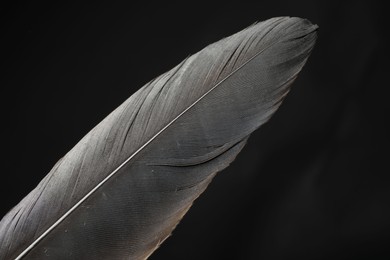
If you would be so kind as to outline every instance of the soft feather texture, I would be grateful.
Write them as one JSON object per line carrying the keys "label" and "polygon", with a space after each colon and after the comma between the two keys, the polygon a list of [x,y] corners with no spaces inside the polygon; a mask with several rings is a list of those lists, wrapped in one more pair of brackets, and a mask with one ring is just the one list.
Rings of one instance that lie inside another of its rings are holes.
{"label": "soft feather texture", "polygon": [[5,216],[0,223],[0,259],[145,259],[167,238],[194,201],[204,190],[216,174],[230,164],[243,147],[250,134],[268,120],[278,107],[307,59],[314,45],[317,27],[306,20],[296,18],[280,17],[261,22],[209,46],[188,58],[171,70],[150,82],[134,94],[93,129],[69,152],[60,160],[38,186]]}

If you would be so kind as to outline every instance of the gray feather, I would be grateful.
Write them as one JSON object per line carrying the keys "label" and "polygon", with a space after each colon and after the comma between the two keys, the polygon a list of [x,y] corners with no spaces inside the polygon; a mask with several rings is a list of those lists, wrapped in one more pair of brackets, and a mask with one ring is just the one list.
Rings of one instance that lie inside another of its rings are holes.
{"label": "gray feather", "polygon": [[261,22],[207,47],[186,59],[176,67],[145,85],[96,126],[70,151],[60,160],[38,186],[5,216],[0,223],[0,259],[145,259],[167,238],[194,201],[205,189],[215,175],[230,164],[243,147],[250,134],[267,121],[276,110],[287,93],[290,85],[305,63],[314,45],[317,27],[306,20],[298,18],[280,17]]}

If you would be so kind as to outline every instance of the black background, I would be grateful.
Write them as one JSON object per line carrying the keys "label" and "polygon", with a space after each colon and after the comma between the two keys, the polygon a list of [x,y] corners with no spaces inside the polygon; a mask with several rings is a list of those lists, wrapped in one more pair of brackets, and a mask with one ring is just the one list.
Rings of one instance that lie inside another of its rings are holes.
{"label": "black background", "polygon": [[269,123],[252,135],[247,146],[230,167],[218,175],[205,193],[199,198],[172,235],[150,259],[323,259],[390,259],[390,198],[388,118],[388,57],[385,53],[388,29],[385,25],[385,7],[377,1],[273,1],[240,2],[217,4],[193,2],[154,5],[148,2],[120,5],[112,3],[100,4],[65,4],[45,5],[34,2],[24,5],[2,6],[1,11],[1,77],[2,127],[5,132],[2,136],[2,159],[0,215],[4,214],[38,184],[58,159],[69,150],[94,126],[145,83],[174,66],[190,54],[223,37],[229,36],[255,22],[278,16],[297,16],[306,18],[319,25],[319,37],[313,53],[282,106]]}

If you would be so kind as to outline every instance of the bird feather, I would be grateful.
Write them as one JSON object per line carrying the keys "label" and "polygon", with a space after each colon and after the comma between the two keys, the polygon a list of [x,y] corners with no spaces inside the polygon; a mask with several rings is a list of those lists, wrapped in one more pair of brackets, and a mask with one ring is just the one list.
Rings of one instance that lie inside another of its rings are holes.
{"label": "bird feather", "polygon": [[233,35],[208,46],[199,52],[189,57],[171,70],[149,82],[118,107],[74,146],[53,168],[34,190],[30,193],[0,221],[0,259],[146,259],[168,237],[195,200],[206,188],[217,172],[228,166],[244,146],[250,134],[266,122],[277,109],[288,91],[291,84],[304,65],[314,45],[317,26],[304,19],[285,17],[277,17],[255,24]]}

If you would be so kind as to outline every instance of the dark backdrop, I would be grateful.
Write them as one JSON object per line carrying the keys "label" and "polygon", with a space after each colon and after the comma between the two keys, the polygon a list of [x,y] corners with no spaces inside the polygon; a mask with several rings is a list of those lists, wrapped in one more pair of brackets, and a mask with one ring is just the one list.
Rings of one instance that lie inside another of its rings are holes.
{"label": "dark backdrop", "polygon": [[149,80],[168,70],[190,54],[221,38],[236,32],[257,21],[283,15],[304,17],[319,25],[319,38],[313,53],[281,108],[271,120],[251,137],[247,146],[230,167],[218,175],[205,193],[201,196],[171,236],[150,259],[299,259],[390,259],[390,195],[388,122],[388,58],[385,54],[385,38],[389,30],[385,25],[385,8],[376,1],[286,1],[271,0],[245,4],[238,1],[230,4],[214,5],[183,1],[174,5],[164,3],[156,6],[148,2],[134,4],[118,5],[112,3],[87,5],[83,4],[67,5],[18,4],[1,7],[1,75],[2,127],[6,132],[2,135],[1,216],[33,189],[59,158],[74,146],[80,138],[122,102]]}

